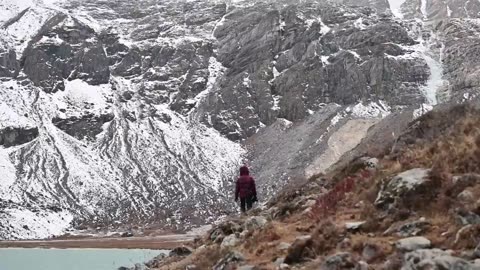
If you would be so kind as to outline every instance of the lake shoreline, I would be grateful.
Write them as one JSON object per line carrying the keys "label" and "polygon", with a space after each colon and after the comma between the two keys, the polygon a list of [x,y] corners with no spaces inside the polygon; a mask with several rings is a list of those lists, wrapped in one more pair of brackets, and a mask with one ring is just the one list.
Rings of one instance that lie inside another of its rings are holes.
{"label": "lake shoreline", "polygon": [[182,246],[194,240],[197,235],[183,234],[178,234],[176,235],[148,236],[120,237],[92,237],[69,239],[57,239],[35,240],[24,240],[0,241],[0,248],[34,248],[57,249],[69,249],[73,248],[84,249],[150,249],[167,250]]}

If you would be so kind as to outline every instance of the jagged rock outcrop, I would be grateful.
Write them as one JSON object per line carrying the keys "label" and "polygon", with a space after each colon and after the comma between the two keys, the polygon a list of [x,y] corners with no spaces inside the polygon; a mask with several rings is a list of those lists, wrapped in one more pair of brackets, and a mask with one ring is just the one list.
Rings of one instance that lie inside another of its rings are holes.
{"label": "jagged rock outcrop", "polygon": [[96,137],[99,133],[103,132],[103,125],[108,122],[112,121],[115,117],[111,114],[107,114],[98,116],[91,114],[89,115],[84,115],[79,119],[74,116],[66,119],[56,118],[53,119],[52,122],[55,126],[64,131],[68,134],[80,140],[85,139],[89,139],[94,141]]}
{"label": "jagged rock outcrop", "polygon": [[18,75],[20,68],[19,62],[17,60],[15,51],[11,49],[4,49],[0,48],[0,77],[14,77]]}
{"label": "jagged rock outcrop", "polygon": [[457,257],[455,257],[448,253],[442,250],[436,249],[429,250],[422,249],[405,254],[405,263],[401,270],[409,270],[424,269],[427,267],[435,269],[443,269],[460,270],[467,269],[469,270],[480,269],[480,266],[474,264]]}
{"label": "jagged rock outcrop", "polygon": [[7,127],[0,130],[0,145],[5,147],[9,147],[23,144],[29,142],[38,137],[39,133],[38,128],[34,127],[30,128],[28,127],[22,128],[24,127]]}
{"label": "jagged rock outcrop", "polygon": [[418,94],[420,84],[424,83],[430,75],[427,66],[421,57],[401,57],[409,53],[404,47],[416,44],[405,26],[382,18],[369,8],[361,8],[354,11],[345,7],[340,7],[329,4],[308,3],[293,5],[280,8],[273,4],[259,4],[227,14],[215,30],[214,34],[219,43],[218,60],[227,68],[225,80],[221,80],[216,91],[212,91],[207,97],[207,101],[200,106],[200,117],[233,140],[252,136],[260,126],[272,124],[277,117],[293,121],[305,119],[312,111],[316,111],[325,103],[351,104],[361,100],[384,100],[391,105],[419,104],[425,100]]}
{"label": "jagged rock outcrop", "polygon": [[94,30],[75,19],[65,14],[58,14],[47,21],[40,31],[38,35],[33,38],[23,55],[22,67],[25,73],[33,82],[36,86],[40,86],[47,93],[65,90],[64,79],[81,79],[93,85],[108,83],[110,74],[108,60],[103,47]]}

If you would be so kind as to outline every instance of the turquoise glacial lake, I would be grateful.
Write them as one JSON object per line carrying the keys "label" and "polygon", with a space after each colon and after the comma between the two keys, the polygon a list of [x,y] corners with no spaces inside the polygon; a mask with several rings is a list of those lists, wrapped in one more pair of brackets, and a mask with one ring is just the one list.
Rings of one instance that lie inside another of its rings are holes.
{"label": "turquoise glacial lake", "polygon": [[169,252],[164,250],[123,249],[37,249],[7,248],[0,248],[0,270],[116,270],[120,267],[132,267],[137,263],[144,263],[163,253]]}

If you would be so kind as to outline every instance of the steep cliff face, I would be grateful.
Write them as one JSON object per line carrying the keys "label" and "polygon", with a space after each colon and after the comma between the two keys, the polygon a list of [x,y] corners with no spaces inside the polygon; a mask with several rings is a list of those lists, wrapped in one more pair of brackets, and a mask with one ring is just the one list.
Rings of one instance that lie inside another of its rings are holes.
{"label": "steep cliff face", "polygon": [[[0,0],[0,33],[0,165],[5,173],[0,184],[0,238],[35,238],[61,234],[66,228],[82,224],[108,226],[154,222],[176,228],[202,223],[232,211],[231,184],[236,168],[249,153],[265,199],[293,180],[324,171],[344,154],[358,145],[370,128],[388,114],[409,109],[417,116],[430,109],[432,105],[456,96],[460,101],[477,91],[476,20],[460,19],[459,3],[448,4],[446,16],[436,12],[441,1],[392,3],[385,1],[166,1],[114,1],[83,0],[73,1],[38,0],[15,3]],[[472,17],[475,9],[465,2],[468,14]],[[397,120],[393,117],[381,122]]]}

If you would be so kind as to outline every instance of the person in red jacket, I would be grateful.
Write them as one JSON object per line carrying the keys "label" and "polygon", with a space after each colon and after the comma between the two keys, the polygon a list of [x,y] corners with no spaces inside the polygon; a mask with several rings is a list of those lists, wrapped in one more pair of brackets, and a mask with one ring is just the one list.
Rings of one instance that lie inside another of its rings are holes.
{"label": "person in red jacket", "polygon": [[240,177],[238,178],[236,183],[235,200],[236,202],[240,197],[240,206],[243,213],[252,208],[253,203],[257,201],[257,196],[255,182],[253,178],[249,175],[249,171],[248,167],[244,165],[240,169]]}

